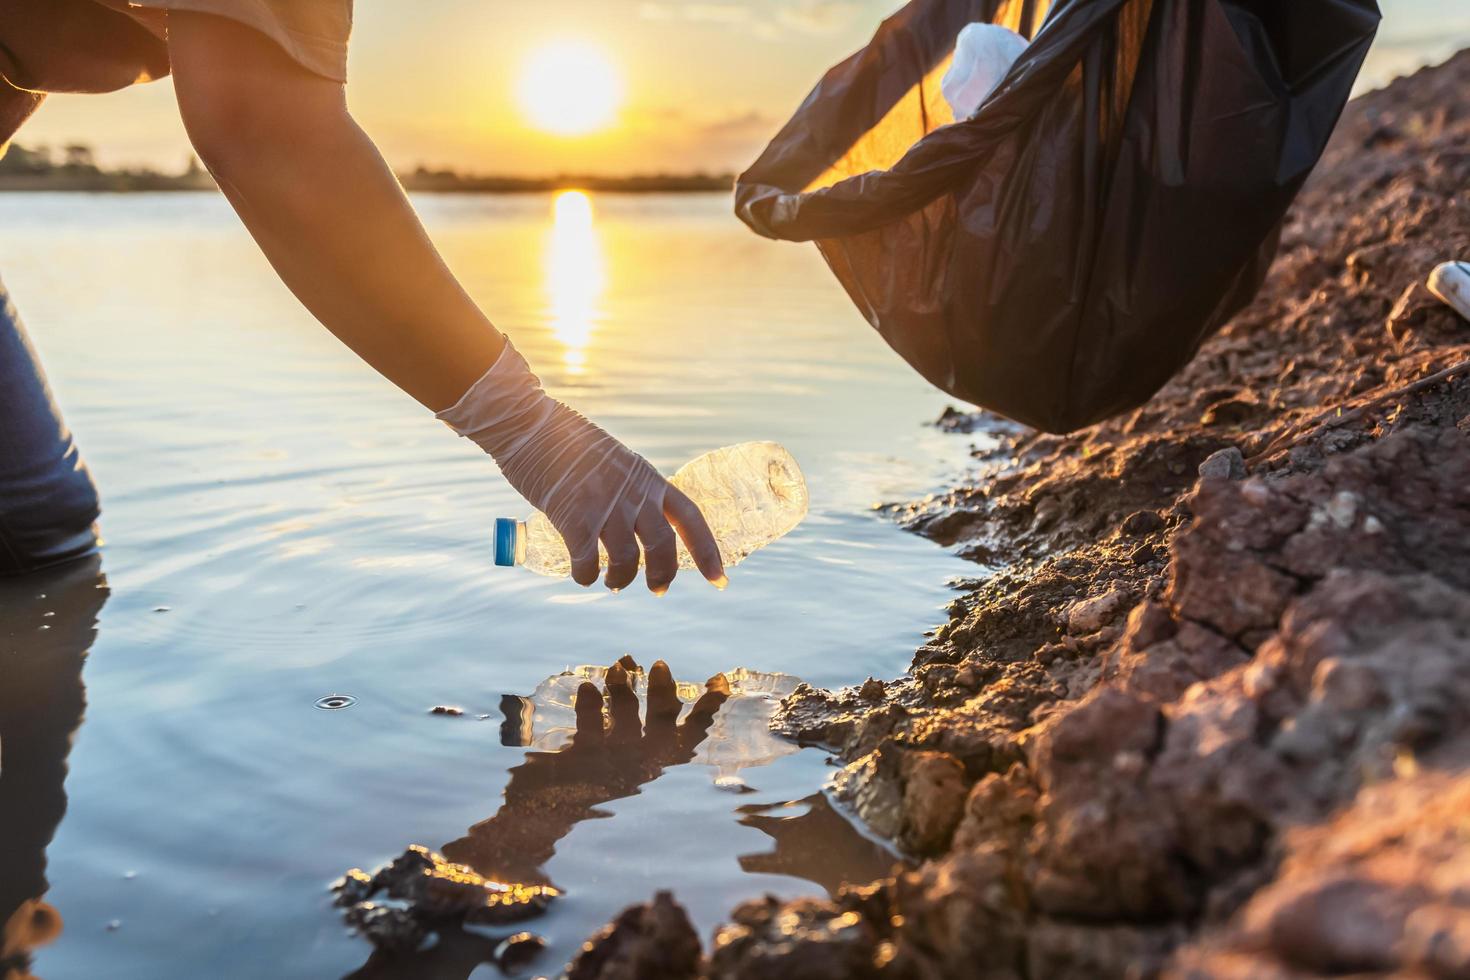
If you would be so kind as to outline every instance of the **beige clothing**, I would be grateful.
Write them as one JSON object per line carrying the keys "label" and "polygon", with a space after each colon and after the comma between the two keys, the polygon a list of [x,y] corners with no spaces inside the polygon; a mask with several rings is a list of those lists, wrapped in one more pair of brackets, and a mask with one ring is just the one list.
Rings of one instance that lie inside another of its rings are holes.
{"label": "beige clothing", "polygon": [[104,93],[169,75],[168,18],[170,9],[216,14],[261,31],[304,68],[340,82],[347,82],[347,37],[353,25],[353,0],[134,0],[0,0],[0,154],[40,98],[37,93]]}
{"label": "beige clothing", "polygon": [[101,4],[121,10],[160,37],[166,37],[167,10],[172,9],[219,15],[238,21],[259,31],[273,40],[296,61],[308,70],[345,83],[348,43],[352,19],[352,0],[132,0],[94,0]]}
{"label": "beige clothing", "polygon": [[345,80],[353,0],[74,0],[0,0],[0,148],[9,138],[25,112],[7,110],[7,104],[24,101],[16,89],[32,92],[105,92],[168,75],[167,20],[169,9],[215,14],[235,20],[263,33],[305,69],[340,82]]}

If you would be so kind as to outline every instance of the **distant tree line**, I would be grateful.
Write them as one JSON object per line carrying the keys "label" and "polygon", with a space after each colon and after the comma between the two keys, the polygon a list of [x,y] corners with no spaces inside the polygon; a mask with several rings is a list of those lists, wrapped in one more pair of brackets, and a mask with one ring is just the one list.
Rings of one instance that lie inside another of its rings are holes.
{"label": "distant tree line", "polygon": [[[104,168],[97,163],[92,146],[72,143],[58,148],[12,144],[0,158],[0,191],[159,191],[215,189],[216,185],[206,170],[192,156],[183,171],[168,174],[151,168]],[[683,174],[662,173],[624,176],[577,175],[573,174],[539,177],[462,174],[454,170],[419,167],[398,177],[409,192],[527,193],[569,189],[625,193],[730,191],[734,182],[734,174],[698,172]]]}
{"label": "distant tree line", "polygon": [[0,173],[32,174],[59,171],[98,173],[92,148],[84,144],[69,144],[61,149],[59,161],[56,153],[48,146],[29,148],[18,145],[11,146],[6,154],[0,158]]}
{"label": "distant tree line", "polygon": [[572,189],[624,193],[661,193],[731,191],[736,177],[730,173],[713,174],[701,171],[684,174],[662,173],[615,176],[588,174],[562,174],[553,176],[531,177],[463,174],[447,169],[436,170],[421,165],[413,171],[399,174],[399,178],[407,190],[423,192],[521,193]]}
{"label": "distant tree line", "polygon": [[183,171],[171,174],[145,167],[106,169],[97,164],[93,150],[89,145],[77,143],[54,149],[44,145],[29,147],[13,143],[0,158],[0,190],[91,191],[120,191],[198,190],[215,188],[215,183],[192,156]]}

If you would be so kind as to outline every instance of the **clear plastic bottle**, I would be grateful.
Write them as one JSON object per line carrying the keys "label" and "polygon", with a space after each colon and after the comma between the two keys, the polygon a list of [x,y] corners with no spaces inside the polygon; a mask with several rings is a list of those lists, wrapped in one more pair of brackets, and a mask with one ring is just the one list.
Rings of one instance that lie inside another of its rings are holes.
{"label": "clear plastic bottle", "polygon": [[[804,477],[795,460],[785,448],[773,442],[750,442],[727,447],[700,456],[681,467],[669,481],[699,505],[720,548],[725,567],[734,566],[756,550],[780,538],[798,525],[808,512],[808,497]],[[523,566],[542,575],[565,578],[571,574],[571,562],[564,541],[544,514],[537,512],[524,522],[506,518],[497,519],[495,529],[495,564]],[[680,539],[678,546],[678,562],[680,569],[695,569],[694,561]],[[608,563],[604,552],[601,557],[603,568]]]}

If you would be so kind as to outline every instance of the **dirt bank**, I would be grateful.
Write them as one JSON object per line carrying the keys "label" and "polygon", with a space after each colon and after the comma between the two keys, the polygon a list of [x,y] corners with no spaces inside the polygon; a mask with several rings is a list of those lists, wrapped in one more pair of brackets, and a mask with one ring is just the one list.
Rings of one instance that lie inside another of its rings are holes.
{"label": "dirt bank", "polygon": [[[830,900],[752,903],[735,910],[700,968],[709,977],[1311,976],[1345,972],[1470,977],[1470,482],[1470,328],[1419,285],[1436,262],[1470,252],[1470,51],[1355,102],[1285,228],[1279,261],[1259,299],[1209,342],[1185,371],[1141,411],[1065,438],[1009,429],[968,486],[895,511],[906,526],[958,548],[987,568],[953,603],[950,621],[919,651],[906,677],[841,693],[804,688],[787,700],[776,722],[787,734],[829,746],[845,763],[838,791],[868,823],[926,861],[916,870]],[[951,414],[941,424],[963,430],[978,420]]]}

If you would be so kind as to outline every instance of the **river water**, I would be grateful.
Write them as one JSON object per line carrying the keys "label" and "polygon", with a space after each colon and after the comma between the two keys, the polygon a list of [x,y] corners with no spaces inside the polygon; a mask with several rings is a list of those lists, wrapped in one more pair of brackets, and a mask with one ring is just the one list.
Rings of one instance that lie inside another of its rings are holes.
{"label": "river water", "polygon": [[[527,513],[487,459],[362,365],[294,303],[217,195],[0,195],[0,270],[25,318],[104,496],[104,560],[59,578],[6,584],[0,594],[0,714],[0,909],[12,963],[28,948],[40,978],[327,977],[363,969],[371,948],[341,925],[326,886],[349,866],[373,867],[415,842],[437,849],[478,832],[487,841],[518,817],[501,803],[509,781],[557,745],[503,723],[502,697],[553,691],[566,668],[665,658],[681,682],[743,667],[833,686],[899,673],[949,597],[946,581],[973,568],[889,523],[871,505],[926,493],[961,468],[967,443],[925,425],[947,403],[893,356],[856,313],[811,248],[764,242],[737,225],[723,196],[591,196],[421,197],[414,203],[466,287],[536,365],[547,385],[668,471],[703,451],[752,438],[783,442],[806,470],[813,508],[802,527],[733,570],[724,594],[686,574],[663,599],[635,587],[616,596],[490,564],[492,519]],[[537,969],[552,974],[595,925],[660,888],[674,888],[705,938],[734,902],[768,892],[794,897],[874,874],[889,860],[814,796],[829,772],[822,752],[773,750],[748,728],[764,709],[758,699],[716,726],[698,752],[627,781],[563,766],[560,786],[591,790],[583,812],[555,815],[538,834],[553,856],[526,860],[568,894],[550,914],[529,926],[552,941]],[[372,960],[363,976],[492,976],[482,941],[463,936],[407,961]],[[326,711],[316,701],[340,693],[356,703]],[[433,705],[460,706],[462,717],[430,714]],[[746,793],[728,784],[733,758]]]}

